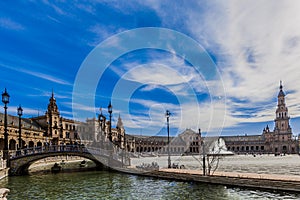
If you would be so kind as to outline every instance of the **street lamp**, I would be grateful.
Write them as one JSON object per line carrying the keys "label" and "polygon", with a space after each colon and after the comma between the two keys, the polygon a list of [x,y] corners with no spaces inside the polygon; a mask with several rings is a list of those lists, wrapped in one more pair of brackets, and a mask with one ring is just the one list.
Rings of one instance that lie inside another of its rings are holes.
{"label": "street lamp", "polygon": [[19,150],[23,149],[22,148],[22,144],[21,131],[21,117],[23,114],[23,110],[20,104],[19,107],[17,109],[17,113],[19,117]]}
{"label": "street lamp", "polygon": [[100,134],[99,139],[100,140],[102,141],[100,141],[101,147],[102,149],[103,143],[103,136],[102,138],[103,132],[102,133],[103,129],[103,125],[104,117],[102,113],[102,108],[100,108],[100,115],[98,116],[99,126],[100,133],[98,134]]}
{"label": "street lamp", "polygon": [[4,151],[3,155],[3,159],[6,160],[7,166],[8,168],[9,160],[8,162],[9,157],[8,152],[8,138],[7,121],[7,105],[9,102],[10,95],[7,92],[6,87],[4,93],[2,93],[2,102],[3,102],[5,106],[4,107],[5,112],[4,119],[4,147],[3,151]]}
{"label": "street lamp", "polygon": [[166,110],[165,117],[166,115],[167,121],[167,126],[168,140],[168,168],[171,168],[171,164],[170,151],[170,145],[169,130],[169,119],[171,112],[170,114],[169,110]]}
{"label": "street lamp", "polygon": [[109,117],[109,129],[108,138],[111,143],[112,141],[111,126],[111,118],[112,108],[111,101],[110,101],[107,108],[108,109]]}
{"label": "street lamp", "polygon": [[201,133],[201,129],[199,129],[199,135],[201,142],[202,148],[203,150],[202,151],[203,157],[202,155],[203,159],[203,175],[205,176],[206,175],[206,171],[205,156],[205,149],[204,140],[202,140]]}
{"label": "street lamp", "polygon": [[111,124],[112,120],[111,122],[112,112],[112,107],[111,102],[110,100],[108,107],[109,116],[110,120],[109,127],[109,141],[112,142],[112,135],[111,128]]}

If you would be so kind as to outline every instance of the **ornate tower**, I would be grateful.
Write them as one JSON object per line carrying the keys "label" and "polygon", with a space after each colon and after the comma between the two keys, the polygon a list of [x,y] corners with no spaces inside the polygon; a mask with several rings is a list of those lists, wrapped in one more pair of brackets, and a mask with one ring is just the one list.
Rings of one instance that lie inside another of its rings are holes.
{"label": "ornate tower", "polygon": [[57,138],[59,137],[60,129],[60,114],[56,103],[56,99],[54,98],[54,94],[52,90],[52,94],[50,99],[49,100],[48,108],[46,112],[47,121],[48,127],[48,131],[47,136],[50,137]]}
{"label": "ornate tower", "polygon": [[279,89],[280,89],[278,96],[278,102],[276,111],[275,126],[275,131],[279,133],[291,133],[291,128],[289,122],[290,116],[289,118],[288,112],[288,108],[286,107],[285,100],[285,93],[283,92],[283,88],[282,83],[280,80],[280,85]]}

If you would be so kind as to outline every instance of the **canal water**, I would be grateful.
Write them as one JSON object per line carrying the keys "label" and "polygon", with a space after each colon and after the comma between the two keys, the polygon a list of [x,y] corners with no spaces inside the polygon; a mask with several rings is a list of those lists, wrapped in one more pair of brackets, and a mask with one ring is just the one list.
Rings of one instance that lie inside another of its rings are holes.
{"label": "canal water", "polygon": [[8,196],[8,200],[23,200],[27,199],[54,200],[77,200],[90,199],[88,200],[101,199],[152,199],[168,199],[172,200],[179,199],[240,199],[300,199],[300,194],[270,192],[254,190],[234,188],[228,188],[224,186],[197,183],[166,180],[118,173],[105,171],[94,171],[90,172],[63,173],[53,174],[36,174],[28,176],[24,176],[6,177],[0,181],[0,187],[10,188],[10,192]]}

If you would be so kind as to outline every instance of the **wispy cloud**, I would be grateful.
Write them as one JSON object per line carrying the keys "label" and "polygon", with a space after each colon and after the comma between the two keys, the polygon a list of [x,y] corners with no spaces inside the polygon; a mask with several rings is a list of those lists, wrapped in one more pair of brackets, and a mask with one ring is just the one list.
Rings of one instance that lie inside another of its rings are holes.
{"label": "wispy cloud", "polygon": [[7,29],[14,30],[18,30],[16,31],[23,30],[26,28],[24,26],[19,23],[16,22],[8,18],[0,18],[0,27]]}
{"label": "wispy cloud", "polygon": [[[115,26],[111,25],[109,26],[105,26],[101,24],[96,24],[92,26],[87,30],[91,33],[94,34],[94,39],[88,43],[88,45],[93,47],[96,46],[109,37],[121,32],[125,30],[125,29]],[[117,46],[118,42],[117,40],[110,39],[110,41],[109,45]]]}
{"label": "wispy cloud", "polygon": [[53,9],[55,12],[61,15],[68,15],[68,13],[66,12],[60,7],[55,4],[50,2],[47,0],[43,0],[42,2],[46,5]]}
{"label": "wispy cloud", "polygon": [[[40,113],[41,113],[39,109],[30,108],[28,107],[24,107],[22,106],[23,111],[23,115],[26,117],[29,117],[36,116]],[[10,105],[8,108],[8,113],[12,115],[17,116],[17,107],[18,109],[19,105]]]}
{"label": "wispy cloud", "polygon": [[53,76],[38,72],[34,71],[32,71],[24,69],[19,70],[24,73],[29,74],[36,77],[50,81],[56,83],[64,85],[68,85],[70,86],[73,85],[69,82],[59,78]]}
{"label": "wispy cloud", "polygon": [[69,85],[69,86],[73,85],[73,84],[69,82],[59,78],[46,74],[36,71],[26,69],[24,66],[24,68],[20,67],[5,65],[7,64],[0,63],[1,66],[9,69],[12,70],[20,72],[34,76],[45,80],[51,81],[51,82],[60,84],[65,85]]}
{"label": "wispy cloud", "polygon": [[[276,97],[278,92],[279,80],[284,80],[284,89],[296,91],[291,95],[287,95],[287,104],[291,106],[290,113],[294,116],[300,116],[300,108],[296,105],[300,103],[300,93],[298,73],[299,69],[298,65],[300,58],[299,54],[300,50],[300,29],[298,25],[300,18],[298,10],[300,9],[300,3],[295,1],[275,1],[267,0],[254,2],[249,0],[243,1],[231,0],[226,2],[214,1],[199,2],[196,4],[185,4],[185,8],[190,11],[185,13],[174,12],[178,7],[172,4],[166,11],[162,2],[154,1],[146,1],[146,4],[152,7],[162,19],[165,24],[174,23],[172,19],[165,17],[175,13],[181,18],[186,18],[185,23],[178,29],[186,30],[216,57],[217,64],[221,72],[224,83],[226,94],[230,100],[227,103],[228,111],[231,112],[230,118],[234,119],[237,122],[253,122],[270,121],[275,117],[274,113],[276,105],[275,101],[270,108],[261,110],[257,105],[263,106],[272,103]],[[250,106],[252,114],[246,118],[237,114],[239,110],[245,110],[249,109]],[[237,107],[235,99],[241,101]]]}

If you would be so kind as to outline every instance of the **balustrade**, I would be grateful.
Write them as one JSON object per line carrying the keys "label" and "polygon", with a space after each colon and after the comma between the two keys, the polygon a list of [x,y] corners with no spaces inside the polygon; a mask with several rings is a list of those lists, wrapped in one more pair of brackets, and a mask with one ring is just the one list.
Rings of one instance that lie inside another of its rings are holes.
{"label": "balustrade", "polygon": [[19,150],[14,150],[9,152],[10,158],[11,159],[15,159],[24,157],[28,156],[32,156],[44,154],[51,154],[48,156],[55,156],[55,152],[59,156],[59,152],[74,153],[90,154],[96,156],[104,157],[118,161],[124,165],[130,165],[130,155],[126,152],[121,151],[117,149],[111,150],[98,148],[96,147],[90,147],[88,148],[84,146],[80,145],[48,145],[50,146],[45,146],[31,147]]}

